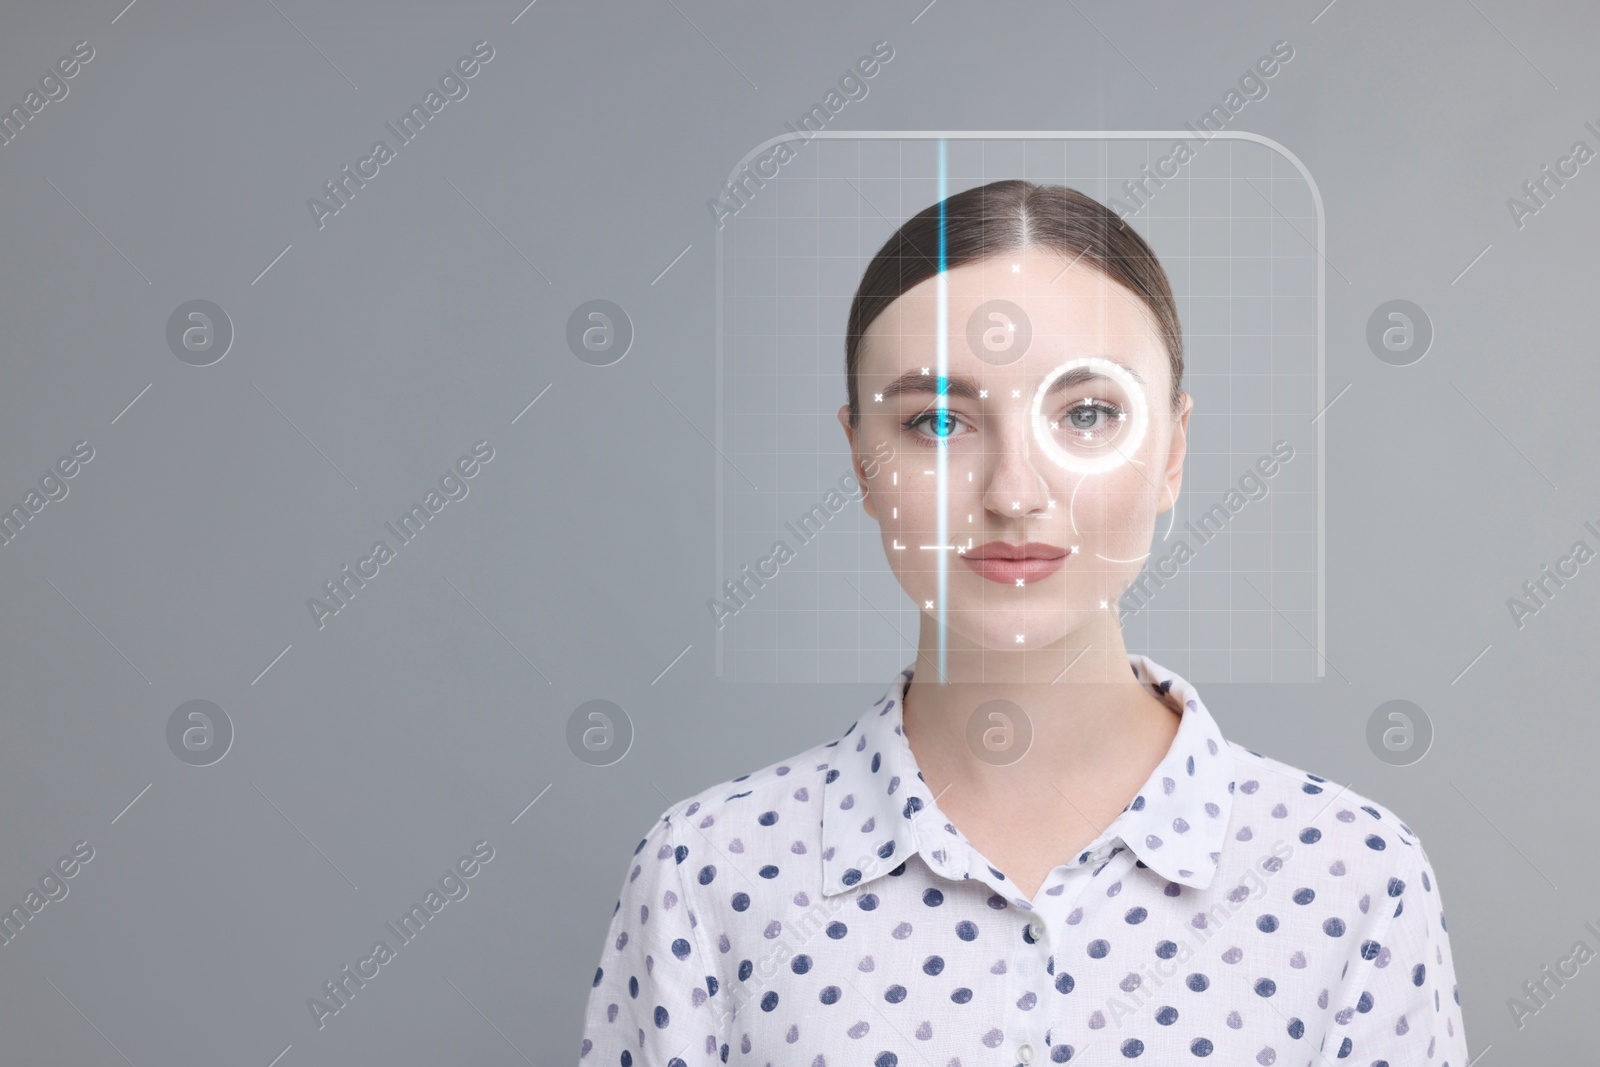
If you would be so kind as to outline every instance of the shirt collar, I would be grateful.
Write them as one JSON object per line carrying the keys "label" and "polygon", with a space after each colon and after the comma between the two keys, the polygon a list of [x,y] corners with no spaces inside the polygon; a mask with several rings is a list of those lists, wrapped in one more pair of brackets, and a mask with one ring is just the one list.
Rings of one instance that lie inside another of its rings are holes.
{"label": "shirt collar", "polygon": [[[825,781],[822,820],[823,894],[845,892],[889,872],[919,851],[934,870],[948,870],[952,852],[961,857],[964,840],[937,807],[902,731],[902,704],[915,665],[908,665],[835,743]],[[1169,880],[1204,889],[1213,881],[1226,834],[1235,785],[1234,762],[1223,735],[1190,682],[1139,654],[1129,654],[1130,667],[1140,683],[1183,714],[1171,747],[1137,794],[1097,841],[1117,839],[1150,868]]]}

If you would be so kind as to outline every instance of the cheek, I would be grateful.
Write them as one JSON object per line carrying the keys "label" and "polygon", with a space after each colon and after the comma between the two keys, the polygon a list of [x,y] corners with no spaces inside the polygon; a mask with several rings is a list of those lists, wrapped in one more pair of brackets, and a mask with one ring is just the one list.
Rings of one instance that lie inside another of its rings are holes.
{"label": "cheek", "polygon": [[[876,494],[877,517],[886,537],[895,532],[920,538],[919,543],[930,543],[939,526],[939,495],[935,461],[913,456],[882,469],[874,480],[872,490]],[[981,531],[984,520],[981,498],[967,487],[966,476],[952,469],[948,476],[945,512],[947,533],[952,541],[965,541],[968,530]]]}
{"label": "cheek", "polygon": [[874,500],[878,521],[887,533],[890,527],[901,527],[917,522],[924,512],[931,523],[936,500],[936,476],[923,474],[922,470],[934,468],[933,462],[922,463],[921,457],[902,449],[870,467],[866,485]]}
{"label": "cheek", "polygon": [[1151,487],[1141,475],[1141,469],[1126,465],[1117,471],[1088,476],[1066,483],[1057,505],[1067,529],[1075,529],[1084,535],[1116,538],[1141,535],[1149,530],[1154,509]]}

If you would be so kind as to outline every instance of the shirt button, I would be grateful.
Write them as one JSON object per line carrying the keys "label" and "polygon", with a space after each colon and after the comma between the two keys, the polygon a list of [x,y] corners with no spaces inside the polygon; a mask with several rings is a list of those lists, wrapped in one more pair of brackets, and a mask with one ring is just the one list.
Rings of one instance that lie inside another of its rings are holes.
{"label": "shirt button", "polygon": [[1024,1042],[1017,1050],[1017,1055],[1020,1063],[1024,1064],[1028,1064],[1032,1062],[1034,1055],[1034,1050],[1032,1044]]}
{"label": "shirt button", "polygon": [[1044,938],[1044,928],[1036,921],[1031,921],[1028,926],[1029,933],[1035,942],[1041,942]]}

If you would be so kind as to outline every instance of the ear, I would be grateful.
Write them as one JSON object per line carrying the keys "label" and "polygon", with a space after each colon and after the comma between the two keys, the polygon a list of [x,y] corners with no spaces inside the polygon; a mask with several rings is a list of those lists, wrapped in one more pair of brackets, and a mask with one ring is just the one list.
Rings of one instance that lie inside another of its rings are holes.
{"label": "ear", "polygon": [[869,490],[867,478],[862,460],[855,446],[855,432],[850,423],[850,410],[847,402],[838,409],[837,417],[844,430],[850,449],[853,473],[862,488],[861,502],[864,511],[876,521],[877,517],[875,500]]}
{"label": "ear", "polygon": [[1181,488],[1184,463],[1187,451],[1187,426],[1193,406],[1193,397],[1186,393],[1180,393],[1180,410],[1173,418],[1172,430],[1164,477],[1165,490],[1156,514],[1164,513],[1176,503]]}

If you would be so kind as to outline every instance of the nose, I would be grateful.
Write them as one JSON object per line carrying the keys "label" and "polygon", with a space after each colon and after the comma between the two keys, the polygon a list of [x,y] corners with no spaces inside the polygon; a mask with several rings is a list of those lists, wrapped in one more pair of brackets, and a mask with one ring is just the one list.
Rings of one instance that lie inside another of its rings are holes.
{"label": "nose", "polygon": [[1050,462],[1034,442],[1027,415],[1018,415],[1000,419],[1000,431],[992,436],[983,457],[985,482],[983,500],[985,508],[994,516],[1018,519],[1043,515],[1049,508],[1050,488],[1036,464]]}

